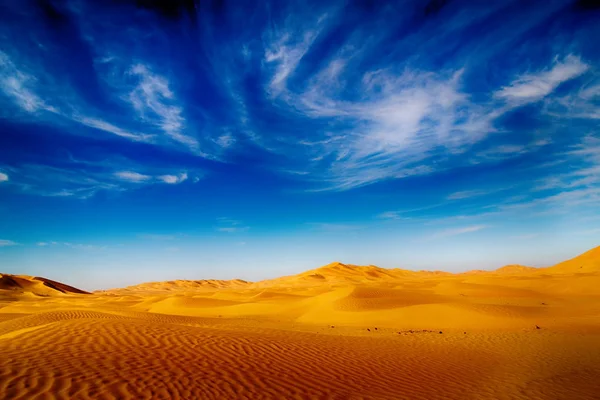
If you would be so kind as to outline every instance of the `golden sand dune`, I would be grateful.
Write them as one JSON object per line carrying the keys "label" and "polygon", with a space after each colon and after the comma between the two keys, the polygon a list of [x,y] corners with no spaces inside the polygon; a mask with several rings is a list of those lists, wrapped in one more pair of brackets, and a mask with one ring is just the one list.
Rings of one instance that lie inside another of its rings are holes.
{"label": "golden sand dune", "polygon": [[48,279],[39,277],[34,277],[23,275],[0,274],[0,290],[9,290],[15,293],[29,293],[40,296],[48,296],[72,293],[79,294],[84,294],[88,292]]}
{"label": "golden sand dune", "polygon": [[473,270],[463,273],[468,275],[473,274],[521,274],[534,272],[541,270],[538,268],[525,266],[513,264],[514,265],[507,265],[492,271],[482,270]]}
{"label": "golden sand dune", "polygon": [[286,276],[274,279],[257,282],[251,285],[253,287],[270,287],[277,286],[281,287],[290,286],[317,286],[325,284],[330,285],[335,285],[353,283],[361,283],[377,281],[394,280],[400,279],[409,276],[424,274],[419,272],[399,269],[386,269],[375,266],[359,266],[335,262],[322,267],[291,276]]}
{"label": "golden sand dune", "polygon": [[0,399],[58,398],[63,399],[305,399],[596,399],[600,389],[600,248],[544,270],[511,265],[495,271],[460,274],[416,272],[336,263],[300,274],[256,283],[217,280],[153,282],[123,289],[88,294],[57,282],[25,276],[1,275],[0,280]]}
{"label": "golden sand dune", "polygon": [[590,273],[595,273],[600,272],[600,246],[572,259],[568,260],[546,269],[544,272],[556,274]]}
{"label": "golden sand dune", "polygon": [[246,286],[250,283],[240,279],[228,280],[223,280],[209,279],[207,280],[178,280],[159,282],[149,282],[122,288],[103,291],[109,293],[130,292],[167,291],[184,291],[208,289],[239,288]]}

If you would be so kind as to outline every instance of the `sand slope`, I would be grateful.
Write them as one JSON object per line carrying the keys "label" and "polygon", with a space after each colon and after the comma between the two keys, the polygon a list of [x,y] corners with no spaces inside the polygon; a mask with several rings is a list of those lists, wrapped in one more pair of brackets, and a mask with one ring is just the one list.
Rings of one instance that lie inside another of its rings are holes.
{"label": "sand slope", "polygon": [[11,291],[14,293],[27,293],[42,296],[49,296],[72,293],[75,294],[87,294],[87,292],[62,283],[45,278],[20,275],[0,274],[0,290]]}
{"label": "sand slope", "polygon": [[585,253],[574,258],[563,262],[549,268],[546,268],[544,272],[554,274],[592,273],[596,273],[600,272],[600,246],[590,250]]}
{"label": "sand slope", "polygon": [[250,284],[242,279],[226,280],[207,279],[209,280],[178,280],[159,282],[149,282],[122,288],[103,291],[97,291],[100,292],[110,293],[123,292],[147,292],[156,291],[160,292],[181,291],[188,291],[208,289],[241,288]]}
{"label": "sand slope", "polygon": [[[0,399],[54,398],[73,399],[262,399],[305,399],[595,399],[600,391],[600,271],[600,251],[595,249],[579,257],[543,270],[512,265],[493,272],[462,274],[432,273],[355,266],[336,263],[294,276],[253,283],[241,281],[175,281],[137,285],[126,289],[77,295],[74,288],[41,278],[1,275],[0,300]],[[52,289],[57,295],[45,295]]]}

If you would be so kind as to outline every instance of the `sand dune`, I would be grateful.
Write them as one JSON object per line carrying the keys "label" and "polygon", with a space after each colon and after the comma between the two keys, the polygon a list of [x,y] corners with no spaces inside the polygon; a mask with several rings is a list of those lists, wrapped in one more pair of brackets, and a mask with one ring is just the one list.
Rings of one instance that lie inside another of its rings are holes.
{"label": "sand dune", "polygon": [[394,399],[595,399],[600,389],[600,257],[600,247],[549,269],[510,265],[497,270],[459,274],[391,269],[335,263],[293,276],[257,282],[208,280],[155,282],[89,294],[58,282],[36,277],[2,274],[0,283],[0,398],[15,399],[47,398],[78,399],[258,399],[263,398]]}
{"label": "sand dune", "polygon": [[206,279],[208,280],[180,280],[153,282],[149,282],[122,288],[114,289],[103,291],[97,291],[107,293],[128,292],[171,291],[184,291],[210,289],[239,288],[247,286],[250,283],[240,279],[227,280]]}
{"label": "sand dune", "polygon": [[544,272],[554,274],[592,273],[600,272],[600,246],[587,252],[572,259],[568,260],[546,269]]}
{"label": "sand dune", "polygon": [[218,280],[214,279],[200,280],[178,280],[159,282],[149,282],[123,288],[114,289],[97,292],[108,293],[139,292],[173,292],[178,291],[185,292],[218,289],[249,289],[279,287],[286,287],[359,284],[374,282],[404,281],[408,278],[424,279],[431,278],[449,277],[459,275],[525,275],[534,273],[549,274],[562,274],[600,272],[600,246],[577,257],[551,267],[543,268],[538,268],[514,264],[504,266],[495,270],[473,270],[458,274],[442,271],[428,271],[424,270],[416,271],[397,268],[393,269],[386,269],[371,265],[367,266],[360,266],[335,262],[322,267],[306,271],[296,275],[286,276],[255,282],[250,282],[238,279],[230,280]]}
{"label": "sand dune", "polygon": [[34,277],[23,275],[0,274],[0,290],[9,290],[18,293],[29,293],[40,296],[49,296],[72,293],[77,294],[86,294],[87,292],[49,279],[38,277]]}

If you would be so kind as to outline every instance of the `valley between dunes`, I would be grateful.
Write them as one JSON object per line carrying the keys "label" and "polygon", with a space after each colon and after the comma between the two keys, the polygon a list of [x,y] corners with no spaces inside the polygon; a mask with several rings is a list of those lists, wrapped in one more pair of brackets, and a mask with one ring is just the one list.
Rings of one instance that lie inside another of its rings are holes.
{"label": "valley between dunes", "polygon": [[0,274],[0,399],[354,399],[598,399],[600,390],[600,247],[550,268],[507,266],[495,271],[474,271],[460,274],[353,266],[337,263],[296,275],[258,282],[208,280],[155,282],[119,289],[87,293],[61,283],[38,277]]}

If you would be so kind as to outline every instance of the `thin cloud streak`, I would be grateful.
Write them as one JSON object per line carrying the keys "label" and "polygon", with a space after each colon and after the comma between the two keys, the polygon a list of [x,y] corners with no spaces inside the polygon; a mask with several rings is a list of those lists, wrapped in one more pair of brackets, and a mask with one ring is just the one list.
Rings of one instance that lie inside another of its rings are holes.
{"label": "thin cloud streak", "polygon": [[489,227],[484,225],[472,225],[474,226],[469,226],[457,228],[452,228],[441,231],[432,236],[434,238],[442,238],[459,235],[476,232]]}
{"label": "thin cloud streak", "polygon": [[546,70],[533,74],[527,74],[519,77],[509,85],[501,89],[495,93],[495,97],[521,105],[530,102],[539,100],[552,92],[561,84],[583,74],[589,69],[589,65],[583,62],[580,57],[570,54],[561,61],[555,60],[554,64],[551,69]]}

